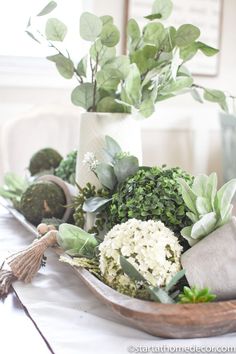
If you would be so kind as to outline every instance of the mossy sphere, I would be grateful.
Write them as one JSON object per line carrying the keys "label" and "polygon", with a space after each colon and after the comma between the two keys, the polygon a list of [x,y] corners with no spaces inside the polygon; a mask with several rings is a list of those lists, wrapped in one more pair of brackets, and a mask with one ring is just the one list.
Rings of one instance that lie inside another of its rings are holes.
{"label": "mossy sphere", "polygon": [[42,172],[57,168],[62,160],[63,159],[61,155],[55,150],[51,148],[46,148],[40,150],[33,155],[30,161],[29,168],[29,170],[32,176],[33,176]]}
{"label": "mossy sphere", "polygon": [[37,226],[44,218],[50,218],[54,217],[60,219],[62,218],[65,212],[66,199],[63,190],[59,186],[54,183],[47,181],[38,181],[28,187],[26,191],[22,195],[20,208],[22,213],[28,221]]}

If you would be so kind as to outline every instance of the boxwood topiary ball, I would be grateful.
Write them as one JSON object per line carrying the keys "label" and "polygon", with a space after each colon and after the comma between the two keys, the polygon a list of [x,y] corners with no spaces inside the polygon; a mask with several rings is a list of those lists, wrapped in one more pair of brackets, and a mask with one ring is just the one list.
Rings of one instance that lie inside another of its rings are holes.
{"label": "boxwood topiary ball", "polygon": [[162,221],[166,226],[176,233],[180,234],[181,229],[189,224],[189,220],[186,216],[187,209],[183,200],[179,184],[177,180],[179,178],[183,178],[187,183],[191,185],[193,179],[192,176],[179,168],[161,168],[156,167],[152,168],[141,168],[134,176],[130,177],[122,184],[120,186],[116,194],[114,194],[112,200],[108,213],[108,225],[109,229],[115,225],[125,222],[129,219],[134,218],[145,221],[150,219]]}
{"label": "boxwood topiary ball", "polygon": [[29,170],[32,176],[33,176],[42,172],[57,168],[62,160],[63,159],[61,155],[55,150],[51,148],[44,148],[35,153],[32,157],[30,161],[29,168]]}
{"label": "boxwood topiary ball", "polygon": [[65,212],[65,208],[66,200],[63,190],[59,186],[54,183],[46,181],[39,181],[29,186],[23,194],[21,198],[20,209],[25,218],[33,224],[37,225],[41,222],[43,218],[50,218],[54,217],[60,219],[62,218]]}

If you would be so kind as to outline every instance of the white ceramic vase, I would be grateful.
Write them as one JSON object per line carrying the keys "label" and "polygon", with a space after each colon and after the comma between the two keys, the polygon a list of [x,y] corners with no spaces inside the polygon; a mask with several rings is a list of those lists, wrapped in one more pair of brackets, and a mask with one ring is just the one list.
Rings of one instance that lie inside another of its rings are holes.
{"label": "white ceramic vase", "polygon": [[139,164],[142,165],[142,151],[141,132],[140,123],[129,114],[117,113],[100,113],[89,112],[81,114],[80,120],[80,127],[78,153],[76,171],[76,181],[82,188],[89,182],[97,187],[100,186],[95,174],[89,170],[87,166],[83,164],[84,156],[87,152],[93,152],[99,161],[108,161],[104,151],[105,143],[105,136],[108,135],[117,141],[121,147],[123,151],[128,152],[139,159]]}

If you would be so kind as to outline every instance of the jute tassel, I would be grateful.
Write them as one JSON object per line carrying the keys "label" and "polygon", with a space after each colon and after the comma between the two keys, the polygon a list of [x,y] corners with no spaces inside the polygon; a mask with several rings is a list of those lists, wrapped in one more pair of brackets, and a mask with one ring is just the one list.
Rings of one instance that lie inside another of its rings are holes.
{"label": "jute tassel", "polygon": [[30,246],[23,250],[13,254],[7,257],[3,265],[7,263],[9,269],[5,270],[1,268],[0,273],[0,296],[4,296],[8,294],[10,286],[14,281],[19,280],[23,281],[27,283],[31,281],[41,266],[44,253],[46,249],[56,244],[58,239],[56,238],[57,232],[56,230],[52,230],[48,232],[43,236],[39,239],[35,240]]}

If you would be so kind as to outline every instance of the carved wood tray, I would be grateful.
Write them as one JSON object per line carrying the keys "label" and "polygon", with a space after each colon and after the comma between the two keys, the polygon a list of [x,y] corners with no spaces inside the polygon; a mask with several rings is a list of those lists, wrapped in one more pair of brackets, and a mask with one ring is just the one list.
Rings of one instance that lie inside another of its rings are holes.
{"label": "carved wood tray", "polygon": [[[181,304],[161,304],[153,302],[135,299],[119,293],[106,285],[86,270],[82,268],[78,268],[72,267],[86,286],[92,291],[97,298],[119,315],[131,326],[142,330],[154,336],[170,338],[192,338],[216,336],[236,331],[236,300],[228,301],[223,301],[211,303],[193,304],[179,305]],[[1,199],[0,203],[8,209],[17,220],[28,230],[37,235],[36,228],[26,221],[24,217],[18,212],[7,202]],[[61,253],[58,248],[54,252]]]}

